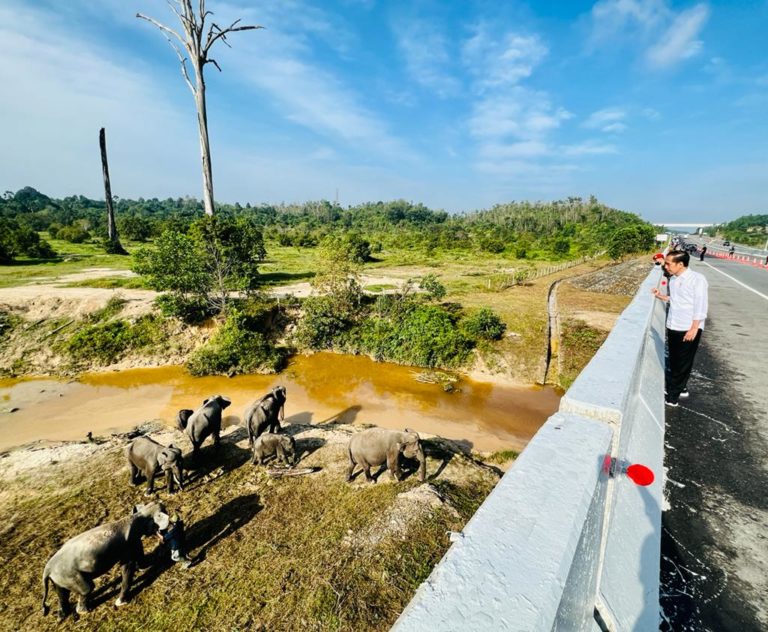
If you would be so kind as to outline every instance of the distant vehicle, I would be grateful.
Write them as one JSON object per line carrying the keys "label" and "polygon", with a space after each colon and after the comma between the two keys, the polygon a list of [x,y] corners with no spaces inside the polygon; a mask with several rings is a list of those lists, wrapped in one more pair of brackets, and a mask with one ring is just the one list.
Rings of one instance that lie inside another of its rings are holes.
{"label": "distant vehicle", "polygon": [[724,241],[723,244],[723,246],[729,246],[731,245],[730,241]]}

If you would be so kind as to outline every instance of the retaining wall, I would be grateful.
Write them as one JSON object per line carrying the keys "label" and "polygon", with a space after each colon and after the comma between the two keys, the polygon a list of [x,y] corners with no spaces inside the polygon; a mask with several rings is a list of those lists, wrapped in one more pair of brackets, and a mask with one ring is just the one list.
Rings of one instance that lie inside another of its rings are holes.
{"label": "retaining wall", "polygon": [[[549,418],[460,534],[452,534],[453,545],[416,594],[393,627],[398,632],[500,630],[659,630],[659,576],[664,418],[664,305],[649,293],[661,280],[661,269],[652,270],[628,308],[621,315],[605,343],[562,399],[558,413]],[[630,463],[643,463],[656,474],[653,484],[638,488],[620,471]]]}

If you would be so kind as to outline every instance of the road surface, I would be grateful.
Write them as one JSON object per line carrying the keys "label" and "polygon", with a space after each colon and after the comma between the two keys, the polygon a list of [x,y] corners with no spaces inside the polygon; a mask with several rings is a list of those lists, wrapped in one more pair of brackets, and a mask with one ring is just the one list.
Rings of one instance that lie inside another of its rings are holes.
{"label": "road surface", "polygon": [[708,258],[701,264],[696,256],[690,266],[707,277],[709,284],[709,315],[689,386],[691,396],[676,409],[666,408],[665,464],[667,468],[666,499],[669,505],[663,516],[661,581],[662,631],[768,631],[768,379],[768,270],[729,260]]}

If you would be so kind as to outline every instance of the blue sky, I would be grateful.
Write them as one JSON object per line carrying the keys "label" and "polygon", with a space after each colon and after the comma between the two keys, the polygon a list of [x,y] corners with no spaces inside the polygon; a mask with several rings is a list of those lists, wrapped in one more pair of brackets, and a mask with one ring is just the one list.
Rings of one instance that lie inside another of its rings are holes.
{"label": "blue sky", "polygon": [[[768,1],[682,3],[663,0],[615,0],[555,2],[346,0],[292,0],[209,2],[215,22],[225,25],[237,18],[265,29],[234,34],[213,52],[223,71],[206,66],[216,199],[225,202],[275,203],[337,198],[342,205],[401,198],[450,211],[471,210],[510,200],[548,200],[595,194],[601,201],[655,221],[723,221],[747,213],[768,213]],[[156,28],[134,16],[139,10],[176,29],[177,25],[163,0],[1,0],[0,15],[0,190],[13,190],[29,185],[55,197],[76,194],[102,196],[97,129],[106,126],[113,192],[120,197],[202,197],[195,108],[174,52]]]}

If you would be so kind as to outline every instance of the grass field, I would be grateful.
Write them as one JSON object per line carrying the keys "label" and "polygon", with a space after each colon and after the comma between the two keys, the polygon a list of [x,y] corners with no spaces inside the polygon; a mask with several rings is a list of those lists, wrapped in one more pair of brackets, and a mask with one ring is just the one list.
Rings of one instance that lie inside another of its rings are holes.
{"label": "grass field", "polygon": [[[447,531],[461,529],[499,478],[460,454],[441,453],[445,466],[435,457],[437,446],[427,446],[429,483],[447,503],[425,504],[418,510],[401,495],[425,490],[413,476],[400,483],[391,483],[385,473],[377,484],[344,482],[346,435],[332,440],[333,430],[323,438],[306,439],[301,427],[295,437],[312,452],[301,463],[323,469],[314,475],[273,480],[263,469],[248,464],[247,442],[241,429],[224,440],[220,454],[207,445],[186,489],[175,496],[157,494],[170,511],[180,511],[186,525],[188,550],[196,565],[187,570],[172,566],[167,549],[155,550],[157,543],[151,538],[143,540],[150,567],[136,574],[131,603],[119,609],[112,607],[119,585],[118,568],[97,580],[91,613],[57,624],[55,594],[48,595],[53,614],[41,617],[41,572],[46,561],[65,540],[89,528],[125,516],[136,502],[146,502],[142,488],[131,488],[121,442],[78,462],[37,468],[34,473],[4,481],[0,505],[0,559],[4,567],[0,580],[0,629],[7,630],[318,630],[381,630],[389,628],[448,547]],[[403,526],[392,528],[393,521],[401,520]]]}

